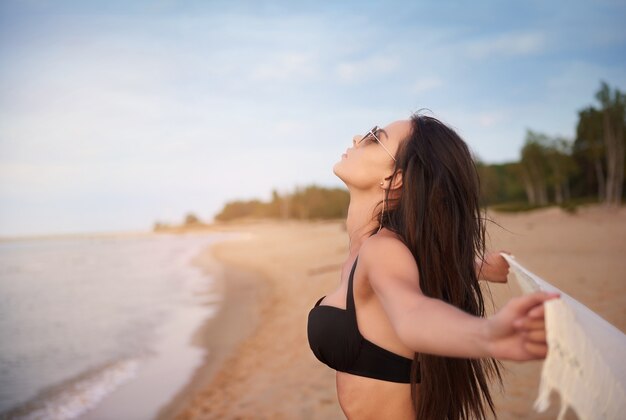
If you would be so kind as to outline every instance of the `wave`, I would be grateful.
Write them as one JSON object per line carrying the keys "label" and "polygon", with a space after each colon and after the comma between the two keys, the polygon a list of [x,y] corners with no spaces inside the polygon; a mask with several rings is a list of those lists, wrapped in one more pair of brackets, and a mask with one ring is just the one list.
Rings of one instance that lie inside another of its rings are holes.
{"label": "wave", "polygon": [[136,377],[140,362],[138,358],[131,358],[118,361],[110,362],[70,379],[42,390],[36,397],[5,412],[0,414],[0,418],[5,419],[34,420],[52,419],[57,420],[73,419],[83,414],[95,406],[105,397],[121,385]]}

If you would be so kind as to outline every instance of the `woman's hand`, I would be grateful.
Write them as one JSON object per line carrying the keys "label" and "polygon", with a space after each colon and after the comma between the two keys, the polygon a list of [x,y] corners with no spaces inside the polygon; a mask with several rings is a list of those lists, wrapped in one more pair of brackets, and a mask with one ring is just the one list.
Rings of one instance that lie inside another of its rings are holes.
{"label": "woman's hand", "polygon": [[507,251],[502,250],[497,252],[491,252],[487,254],[481,268],[479,260],[477,260],[478,267],[480,270],[479,278],[492,282],[499,283],[506,283],[509,270],[509,265],[505,259],[499,254],[502,252],[509,254],[511,254]]}
{"label": "woman's hand", "polygon": [[541,359],[546,359],[547,349],[544,315],[544,301],[559,297],[561,294],[539,291],[533,293],[513,298],[506,303],[499,311],[487,319],[487,332],[489,352],[493,358],[505,360],[522,361]]}

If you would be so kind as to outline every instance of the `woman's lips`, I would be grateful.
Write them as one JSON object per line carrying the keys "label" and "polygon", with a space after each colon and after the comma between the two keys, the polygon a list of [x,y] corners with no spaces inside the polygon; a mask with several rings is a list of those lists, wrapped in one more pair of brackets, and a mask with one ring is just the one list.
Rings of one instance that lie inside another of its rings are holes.
{"label": "woman's lips", "polygon": [[342,158],[347,158],[347,154],[345,153],[343,153],[342,156]]}

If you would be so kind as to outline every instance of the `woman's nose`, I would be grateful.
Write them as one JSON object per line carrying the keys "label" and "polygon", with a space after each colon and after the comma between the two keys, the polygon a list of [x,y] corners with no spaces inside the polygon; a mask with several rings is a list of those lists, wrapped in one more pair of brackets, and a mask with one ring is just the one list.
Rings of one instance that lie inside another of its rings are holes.
{"label": "woman's nose", "polygon": [[358,135],[354,135],[352,140],[353,146],[357,146],[356,145],[358,141],[359,136]]}

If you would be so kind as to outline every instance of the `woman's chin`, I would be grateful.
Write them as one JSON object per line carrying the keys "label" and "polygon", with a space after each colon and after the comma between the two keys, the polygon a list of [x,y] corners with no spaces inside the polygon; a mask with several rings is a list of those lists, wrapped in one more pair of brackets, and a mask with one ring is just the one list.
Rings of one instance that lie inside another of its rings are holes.
{"label": "woman's chin", "polygon": [[333,173],[340,179],[345,182],[342,176],[341,165],[342,162],[340,160],[333,165]]}
{"label": "woman's chin", "polygon": [[349,186],[348,179],[345,175],[341,169],[340,164],[340,162],[333,167],[333,172],[346,186],[349,190]]}

